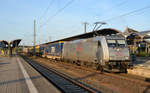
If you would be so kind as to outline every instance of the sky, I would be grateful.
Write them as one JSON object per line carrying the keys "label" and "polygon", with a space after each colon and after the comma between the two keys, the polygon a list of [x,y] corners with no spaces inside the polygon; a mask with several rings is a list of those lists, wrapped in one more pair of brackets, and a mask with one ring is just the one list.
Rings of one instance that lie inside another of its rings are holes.
{"label": "sky", "polygon": [[[107,24],[101,27],[104,28],[113,28],[119,30],[123,32],[126,28],[126,26],[139,31],[143,31],[150,30],[150,0],[0,0],[0,40],[5,40],[10,41],[16,39],[22,39],[22,40],[21,44],[28,45],[32,45],[33,43],[33,28],[34,24],[33,23],[35,19],[36,21],[36,39],[37,43],[35,44],[39,44],[64,38],[84,33],[84,27],[83,23],[88,22],[87,28],[87,32],[88,32],[92,31],[95,22],[106,22]],[[138,10],[139,8],[140,10],[133,13],[132,11]],[[127,15],[123,16],[119,16],[126,14],[127,12]],[[72,2],[68,4],[67,5],[68,2]],[[145,7],[147,8],[143,9],[141,9]]]}

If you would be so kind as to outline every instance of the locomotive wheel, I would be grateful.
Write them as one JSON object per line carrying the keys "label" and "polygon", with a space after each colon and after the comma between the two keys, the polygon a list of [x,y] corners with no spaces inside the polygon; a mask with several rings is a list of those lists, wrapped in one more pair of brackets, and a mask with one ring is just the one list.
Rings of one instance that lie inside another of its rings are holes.
{"label": "locomotive wheel", "polygon": [[124,73],[127,73],[127,69],[122,69],[123,74]]}
{"label": "locomotive wheel", "polygon": [[100,70],[101,72],[105,72],[104,71],[103,67],[99,64],[98,63],[97,70]]}
{"label": "locomotive wheel", "polygon": [[81,66],[81,62],[80,61],[76,61],[76,65],[79,66]]}
{"label": "locomotive wheel", "polygon": [[104,72],[104,70],[102,66],[100,68],[101,73],[102,72]]}
{"label": "locomotive wheel", "polygon": [[127,73],[127,67],[124,63],[122,66],[121,64],[121,72],[126,73]]}

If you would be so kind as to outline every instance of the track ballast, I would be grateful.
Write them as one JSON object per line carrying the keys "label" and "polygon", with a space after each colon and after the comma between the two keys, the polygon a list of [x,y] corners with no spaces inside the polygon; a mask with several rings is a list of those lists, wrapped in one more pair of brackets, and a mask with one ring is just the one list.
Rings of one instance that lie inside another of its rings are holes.
{"label": "track ballast", "polygon": [[36,62],[35,62],[24,56],[22,56],[25,61],[27,62],[40,73],[52,83],[59,89],[63,92],[66,93],[100,93],[100,92],[90,87],[85,85],[80,82],[78,82],[69,77],[68,77],[65,75],[56,71],[56,70],[49,68],[46,67]]}

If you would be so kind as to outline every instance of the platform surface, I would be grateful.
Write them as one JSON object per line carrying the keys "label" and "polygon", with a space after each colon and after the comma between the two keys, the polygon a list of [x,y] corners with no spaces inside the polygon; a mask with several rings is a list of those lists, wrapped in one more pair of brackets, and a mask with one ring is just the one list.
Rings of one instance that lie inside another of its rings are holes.
{"label": "platform surface", "polygon": [[0,93],[60,93],[60,91],[47,80],[42,76],[33,68],[21,58],[19,57],[16,56],[12,57],[0,57]]}
{"label": "platform surface", "polygon": [[136,57],[136,61],[134,62],[133,63],[134,66],[133,69],[128,69],[128,73],[131,74],[138,75],[144,77],[150,78],[150,57]]}
{"label": "platform surface", "polygon": [[150,57],[136,57],[136,61],[134,63],[135,68],[136,67],[140,67],[150,69]]}

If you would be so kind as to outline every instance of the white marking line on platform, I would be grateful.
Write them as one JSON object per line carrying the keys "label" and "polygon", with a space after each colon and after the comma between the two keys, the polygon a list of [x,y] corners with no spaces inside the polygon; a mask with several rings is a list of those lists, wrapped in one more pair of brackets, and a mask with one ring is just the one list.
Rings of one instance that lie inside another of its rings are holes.
{"label": "white marking line on platform", "polygon": [[32,82],[32,81],[28,74],[24,68],[19,58],[17,58],[17,60],[19,64],[20,67],[25,79],[27,85],[29,89],[30,93],[38,93],[37,89],[36,88]]}

